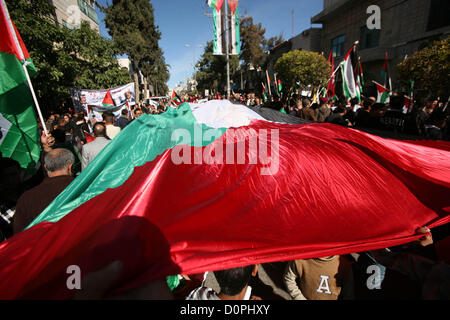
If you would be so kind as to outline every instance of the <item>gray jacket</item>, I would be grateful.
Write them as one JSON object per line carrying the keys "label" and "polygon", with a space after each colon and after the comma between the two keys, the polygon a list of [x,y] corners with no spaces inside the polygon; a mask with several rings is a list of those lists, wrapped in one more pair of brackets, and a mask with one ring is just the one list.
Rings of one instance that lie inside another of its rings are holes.
{"label": "gray jacket", "polygon": [[97,137],[94,141],[83,146],[82,151],[82,170],[84,170],[94,159],[103,149],[111,140],[109,140],[103,137]]}

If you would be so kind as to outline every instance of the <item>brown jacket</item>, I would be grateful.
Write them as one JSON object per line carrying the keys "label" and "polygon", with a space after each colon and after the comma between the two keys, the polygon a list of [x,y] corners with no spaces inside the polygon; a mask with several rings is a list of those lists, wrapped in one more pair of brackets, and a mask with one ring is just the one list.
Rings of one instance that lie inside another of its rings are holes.
{"label": "brown jacket", "polygon": [[22,231],[42,212],[43,212],[50,203],[72,182],[74,178],[70,176],[60,176],[52,178],[47,178],[39,185],[25,192],[19,199],[17,203],[13,224],[14,234],[16,234]]}
{"label": "brown jacket", "polygon": [[313,121],[317,122],[317,118],[314,111],[311,107],[306,107],[301,110],[301,118],[305,119],[306,120]]}

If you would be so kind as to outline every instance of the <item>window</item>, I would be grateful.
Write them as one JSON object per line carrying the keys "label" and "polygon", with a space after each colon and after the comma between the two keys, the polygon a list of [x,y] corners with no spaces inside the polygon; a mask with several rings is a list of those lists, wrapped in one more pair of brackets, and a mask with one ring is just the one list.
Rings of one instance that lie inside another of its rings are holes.
{"label": "window", "polygon": [[380,34],[380,30],[377,29],[371,30],[368,29],[367,26],[363,26],[362,28],[361,26],[360,39],[360,49],[362,50],[377,47],[379,46]]}
{"label": "window", "polygon": [[342,35],[332,39],[331,46],[331,48],[333,52],[333,57],[339,57],[343,55],[343,50],[346,39],[345,35]]}
{"label": "window", "polygon": [[449,14],[450,10],[450,0],[431,0],[429,16],[428,22],[427,31],[430,31],[444,27],[449,26],[450,24]]}

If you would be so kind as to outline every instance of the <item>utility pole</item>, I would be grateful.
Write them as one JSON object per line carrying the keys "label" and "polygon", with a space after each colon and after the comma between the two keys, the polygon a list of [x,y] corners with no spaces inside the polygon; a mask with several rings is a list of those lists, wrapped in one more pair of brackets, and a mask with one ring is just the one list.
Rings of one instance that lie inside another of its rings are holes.
{"label": "utility pole", "polygon": [[294,9],[292,9],[292,39],[294,36],[294,17],[295,17],[294,13],[295,13]]}
{"label": "utility pole", "polygon": [[231,95],[230,80],[230,68],[229,49],[229,27],[228,7],[228,1],[224,1],[225,8],[226,26],[225,28],[226,32],[226,51],[227,71],[227,99],[229,99]]}

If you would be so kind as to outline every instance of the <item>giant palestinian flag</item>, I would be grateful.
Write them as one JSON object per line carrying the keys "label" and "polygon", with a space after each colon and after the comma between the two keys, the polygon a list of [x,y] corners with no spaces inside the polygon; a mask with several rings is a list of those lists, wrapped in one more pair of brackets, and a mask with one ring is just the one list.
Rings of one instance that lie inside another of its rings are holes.
{"label": "giant palestinian flag", "polygon": [[255,264],[360,252],[404,244],[418,239],[415,230],[423,225],[432,228],[449,222],[450,202],[450,144],[446,142],[410,142],[387,140],[358,131],[330,124],[290,124],[285,115],[273,122],[244,106],[222,100],[198,104],[185,103],[160,115],[144,115],[128,125],[25,231],[0,244],[0,299],[66,299],[75,294],[66,287],[68,266],[79,266],[83,275],[96,271],[116,260],[121,260],[126,270],[111,293],[117,293],[170,275],[199,273]]}
{"label": "giant palestinian flag", "polygon": [[34,65],[18,31],[9,16],[4,0],[0,0],[0,151],[3,157],[11,158],[19,162],[22,167],[30,172],[34,171],[40,156],[40,149],[38,129],[32,94],[28,86],[25,71],[23,65],[25,65],[31,77],[37,73]]}

